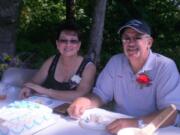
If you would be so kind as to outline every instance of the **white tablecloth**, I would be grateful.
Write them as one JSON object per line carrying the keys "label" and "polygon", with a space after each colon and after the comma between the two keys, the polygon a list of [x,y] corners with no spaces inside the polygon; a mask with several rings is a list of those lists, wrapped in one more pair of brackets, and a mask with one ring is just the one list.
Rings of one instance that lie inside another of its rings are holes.
{"label": "white tablecloth", "polygon": [[[59,116],[59,119],[58,119],[56,124],[43,130],[35,134],[36,135],[73,135],[71,134],[76,135],[112,135],[107,132],[108,131],[102,130],[94,130],[86,128],[82,128],[79,124],[78,120],[72,120],[71,118],[67,117]],[[179,128],[172,126],[168,126],[170,127],[162,128],[158,129],[154,135],[180,135],[180,128]],[[96,112],[100,111],[100,109],[95,109],[92,111]],[[112,116],[117,114],[113,113],[112,112]],[[102,110],[102,114],[104,111],[105,110]]]}
{"label": "white tablecloth", "polygon": [[93,130],[81,128],[78,123],[78,121],[76,121],[66,118],[67,119],[63,118],[60,118],[56,121],[58,122],[54,125],[52,125],[52,126],[40,131],[41,132],[39,132],[34,135],[111,135],[105,131],[99,130]]}
{"label": "white tablecloth", "polygon": [[[47,128],[41,130],[34,134],[37,135],[110,135],[109,133],[104,130],[94,130],[86,128],[82,128],[79,124],[78,120],[74,120],[68,117],[66,117],[59,115],[59,116],[56,123],[53,125]],[[155,134],[156,135],[180,135],[180,128],[175,127],[171,126],[168,127],[159,129]],[[10,93],[7,99],[3,101],[0,101],[0,107],[1,107],[8,104],[9,103],[14,101],[18,96],[19,89],[16,89],[16,90],[12,87],[9,91]],[[106,114],[117,117],[117,116],[121,114],[119,114],[107,111],[100,109],[94,109],[90,110],[90,112],[94,112],[102,114]],[[65,103],[60,101],[59,102],[55,101],[53,105],[50,107],[53,107],[59,104]]]}

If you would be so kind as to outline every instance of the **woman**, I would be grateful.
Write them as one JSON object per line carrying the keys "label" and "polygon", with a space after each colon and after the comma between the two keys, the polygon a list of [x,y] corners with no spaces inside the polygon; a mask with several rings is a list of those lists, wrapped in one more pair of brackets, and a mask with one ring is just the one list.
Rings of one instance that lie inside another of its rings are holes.
{"label": "woman", "polygon": [[25,98],[31,95],[33,93],[31,92],[36,92],[40,94],[46,95],[50,97],[62,100],[71,101],[78,97],[82,96],[90,92],[92,85],[93,85],[96,72],[96,68],[94,64],[88,59],[86,59],[79,55],[78,54],[81,45],[79,29],[78,28],[75,24],[71,24],[65,23],[60,26],[60,27],[57,34],[56,43],[57,49],[59,53],[58,54],[47,59],[38,72],[33,78],[31,82],[24,84],[24,88],[21,90],[20,95],[21,98]]}

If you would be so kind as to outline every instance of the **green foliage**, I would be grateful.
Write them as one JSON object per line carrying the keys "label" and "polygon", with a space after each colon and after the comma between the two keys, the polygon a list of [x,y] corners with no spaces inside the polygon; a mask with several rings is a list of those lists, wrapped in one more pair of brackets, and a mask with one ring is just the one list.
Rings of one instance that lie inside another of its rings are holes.
{"label": "green foliage", "polygon": [[39,27],[46,23],[51,23],[58,22],[63,19],[65,19],[65,8],[64,3],[60,1],[46,0],[23,0],[23,5],[21,15],[21,25],[20,25],[22,30],[27,30],[30,26],[31,28],[35,27],[39,26]]}
{"label": "green foliage", "polygon": [[52,0],[23,0],[22,8],[20,18],[19,32],[20,36],[25,36],[29,38],[30,40],[39,41],[47,41],[48,39],[52,40],[54,35],[54,33],[55,25],[65,18],[65,7],[63,2],[62,1]]}
{"label": "green foliage", "polygon": [[177,1],[167,0],[158,0],[156,1],[150,1],[144,8],[146,11],[146,17],[145,17],[151,25],[153,29],[155,42],[154,43],[153,49],[157,52],[159,52],[175,60],[176,63],[179,69],[180,69],[180,48],[180,32],[178,26],[178,25],[180,22],[180,5],[179,7]]}
{"label": "green foliage", "polygon": [[[180,48],[180,33],[179,29],[180,17],[180,6],[179,6],[177,1],[167,0],[148,0],[144,1],[140,0],[134,0],[133,5],[138,11],[141,15],[140,16],[149,23],[153,30],[153,34],[154,40],[153,50],[169,57],[175,60],[175,61],[179,68],[180,70],[180,52],[179,54]],[[123,24],[122,23],[131,18],[138,18],[139,16],[140,15],[135,16],[131,13],[133,12],[134,8],[127,10],[123,4],[120,1],[116,0],[110,0],[107,7],[106,20],[105,24],[104,39],[103,46],[101,54],[101,60],[104,64],[114,53],[120,52],[118,51],[122,52],[122,49],[119,36],[117,33],[119,26]]]}
{"label": "green foliage", "polygon": [[35,43],[30,41],[26,39],[19,39],[17,42],[18,46],[17,47],[17,52],[24,52],[24,51],[28,52],[31,56],[29,60],[28,60],[31,64],[31,68],[39,68],[46,59],[52,55],[54,55],[56,52],[57,54],[55,46],[52,43],[48,42],[40,43]]}
{"label": "green foliage", "polygon": [[0,76],[1,78],[5,70],[9,68],[10,67],[19,67],[24,68],[28,65],[25,64],[27,64],[26,62],[28,61],[26,61],[29,57],[24,58],[26,59],[20,59],[23,57],[20,57],[26,53],[17,54],[16,56],[7,55],[9,54],[6,53],[2,53],[0,56]]}
{"label": "green foliage", "polygon": [[[179,30],[180,18],[180,7],[177,0],[133,0],[133,5],[130,5],[128,9],[120,0],[108,0],[106,13],[104,35],[102,48],[101,53],[101,64],[100,69],[103,67],[111,56],[119,52],[122,52],[122,48],[119,35],[117,33],[118,29],[122,23],[131,18],[135,18],[140,16],[149,23],[153,30],[153,34],[155,41],[153,47],[154,52],[159,52],[175,60],[180,70],[180,34]],[[17,45],[17,52],[26,51],[31,52],[35,52],[38,54],[34,63],[39,63],[35,65],[37,66],[48,57],[54,53],[56,49],[53,47],[54,43],[54,38],[56,26],[61,20],[65,19],[66,12],[64,0],[23,0],[22,12],[21,13],[19,29],[18,33],[19,33]],[[83,39],[82,44],[82,49],[83,53],[86,53],[88,48],[89,33],[92,23],[93,9],[95,5],[95,1],[93,0],[86,1],[82,0],[77,0],[75,4],[75,9],[76,13],[75,15],[77,23],[81,26],[82,30]],[[139,15],[134,15],[133,12],[141,14]],[[136,12],[133,10],[137,10]]]}
{"label": "green foliage", "polygon": [[[38,54],[37,59],[34,63],[34,67],[37,67],[41,65],[44,60],[55,52],[53,45],[55,45],[55,39],[56,29],[59,23],[60,22],[65,19],[66,11],[65,5],[65,1],[63,0],[23,0],[22,9],[21,11],[19,25],[18,29],[17,50],[16,48],[17,53],[20,52],[26,51],[28,52],[32,52]],[[88,7],[88,2],[84,2],[82,0],[78,1],[75,8],[76,12],[76,20],[82,28],[82,54],[87,51],[88,46],[87,44],[88,36],[89,38],[90,23],[92,19],[86,14],[87,10],[85,11],[84,7]]]}

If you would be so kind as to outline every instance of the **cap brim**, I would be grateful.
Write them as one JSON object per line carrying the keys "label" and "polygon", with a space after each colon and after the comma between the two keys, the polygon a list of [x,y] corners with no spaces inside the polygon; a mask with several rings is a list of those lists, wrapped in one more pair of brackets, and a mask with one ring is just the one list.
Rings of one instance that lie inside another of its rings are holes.
{"label": "cap brim", "polygon": [[122,27],[118,30],[118,33],[119,35],[124,28],[129,28],[133,29],[139,33],[143,34],[145,32],[140,31],[134,27],[130,26],[131,25],[127,25]]}

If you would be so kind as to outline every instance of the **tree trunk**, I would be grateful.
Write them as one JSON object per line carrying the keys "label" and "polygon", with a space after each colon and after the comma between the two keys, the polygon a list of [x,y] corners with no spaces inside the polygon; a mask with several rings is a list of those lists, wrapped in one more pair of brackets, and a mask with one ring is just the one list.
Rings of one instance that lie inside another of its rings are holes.
{"label": "tree trunk", "polygon": [[3,52],[7,53],[11,55],[14,55],[15,51],[16,32],[17,28],[17,22],[19,13],[20,5],[21,0],[0,0],[0,53],[4,53]]}
{"label": "tree trunk", "polygon": [[104,23],[106,7],[107,0],[96,0],[96,5],[94,9],[93,21],[90,35],[90,47],[88,53],[89,56],[94,59],[94,61],[97,65],[100,61],[100,55],[102,43],[103,35]]}
{"label": "tree trunk", "polygon": [[75,1],[73,0],[66,0],[66,20],[69,22],[74,22],[75,20]]}

